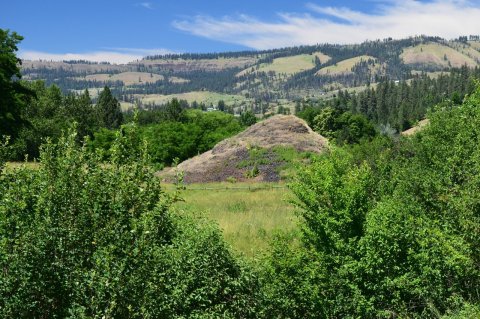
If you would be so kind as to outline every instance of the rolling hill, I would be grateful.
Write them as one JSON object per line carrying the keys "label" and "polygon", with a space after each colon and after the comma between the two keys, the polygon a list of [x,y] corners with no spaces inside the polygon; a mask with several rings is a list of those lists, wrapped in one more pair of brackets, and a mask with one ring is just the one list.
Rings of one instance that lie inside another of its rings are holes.
{"label": "rolling hill", "polygon": [[271,63],[263,63],[255,67],[257,68],[246,69],[238,73],[237,76],[242,76],[251,73],[265,72],[266,73],[272,72],[278,74],[283,74],[290,75],[315,68],[316,64],[315,60],[318,58],[318,61],[323,64],[327,62],[332,58],[320,52],[315,52],[311,54],[304,54],[296,55],[285,57],[277,58],[273,59]]}
{"label": "rolling hill", "polygon": [[[480,57],[480,52],[470,47],[463,48],[457,45],[452,47],[440,44],[441,43],[426,43],[406,48],[401,56],[405,64],[423,67],[425,66],[429,67],[429,66],[440,69],[452,67],[459,68],[466,64],[469,67],[474,67],[478,65],[479,61],[474,59]],[[469,56],[468,54],[473,55],[473,57]]]}
{"label": "rolling hill", "polygon": [[[277,115],[251,126],[243,132],[218,144],[211,150],[185,161],[178,165],[177,169],[184,173],[184,180],[188,183],[220,182],[228,180],[243,181],[278,181],[281,177],[282,166],[292,160],[292,153],[305,152],[321,153],[328,148],[328,141],[309,127],[305,121],[291,115]],[[174,175],[174,169],[167,169],[158,173],[159,176],[170,182]]]}
{"label": "rolling hill", "polygon": [[461,39],[447,41],[437,37],[418,36],[399,40],[386,39],[351,45],[324,44],[277,49],[276,50],[154,56],[122,65],[76,61],[53,62],[49,61],[23,61],[22,70],[25,80],[43,79],[48,84],[56,84],[65,92],[78,92],[87,88],[95,91],[107,85],[126,107],[135,103],[142,105],[160,105],[173,98],[184,99],[188,101],[216,105],[221,99],[238,111],[247,105],[256,112],[274,111],[281,105],[287,105],[290,110],[297,100],[308,98],[329,98],[337,93],[338,89],[355,88],[356,91],[386,79],[395,80],[409,80],[423,73],[434,76],[465,65],[471,69],[480,65],[480,42]]}
{"label": "rolling hill", "polygon": [[360,63],[365,62],[369,64],[368,69],[374,72],[381,71],[383,67],[378,61],[375,57],[364,55],[340,61],[334,65],[332,65],[322,68],[316,72],[317,76],[327,75],[334,76],[341,75],[350,74],[354,73],[354,67]]}

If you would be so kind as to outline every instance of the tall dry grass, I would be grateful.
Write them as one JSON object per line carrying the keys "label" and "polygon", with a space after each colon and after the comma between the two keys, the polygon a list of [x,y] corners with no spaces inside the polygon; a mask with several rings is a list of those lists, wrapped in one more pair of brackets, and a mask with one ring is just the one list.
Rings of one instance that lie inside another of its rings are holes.
{"label": "tall dry grass", "polygon": [[[217,223],[222,231],[227,242],[232,245],[234,250],[249,257],[256,257],[268,251],[269,243],[275,238],[275,234],[286,233],[298,231],[298,218],[295,214],[293,205],[287,201],[293,196],[288,188],[270,188],[284,186],[284,184],[268,183],[237,183],[233,184],[223,183],[215,183],[213,184],[203,184],[189,185],[187,190],[182,191],[182,196],[185,201],[176,204],[176,208],[191,214],[202,214],[207,218]],[[235,188],[248,188],[246,189],[233,189]],[[166,188],[172,190],[171,186]]]}

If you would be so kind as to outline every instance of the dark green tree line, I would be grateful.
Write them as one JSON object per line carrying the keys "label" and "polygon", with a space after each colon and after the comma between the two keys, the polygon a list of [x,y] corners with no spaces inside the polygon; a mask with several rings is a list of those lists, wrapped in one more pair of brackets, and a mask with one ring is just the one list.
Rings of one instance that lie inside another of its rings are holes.
{"label": "dark green tree line", "polygon": [[398,82],[390,81],[381,82],[375,87],[370,87],[359,93],[342,90],[331,100],[314,102],[305,102],[302,110],[297,114],[302,118],[306,119],[310,126],[314,126],[313,119],[316,113],[320,112],[322,108],[327,107],[364,115],[378,126],[390,126],[400,132],[411,127],[419,120],[424,118],[428,110],[438,104],[445,101],[450,101],[460,105],[465,95],[473,93],[475,86],[475,79],[480,78],[480,68],[469,69],[465,66],[460,69],[440,75],[436,78],[432,78],[424,74],[411,80]]}

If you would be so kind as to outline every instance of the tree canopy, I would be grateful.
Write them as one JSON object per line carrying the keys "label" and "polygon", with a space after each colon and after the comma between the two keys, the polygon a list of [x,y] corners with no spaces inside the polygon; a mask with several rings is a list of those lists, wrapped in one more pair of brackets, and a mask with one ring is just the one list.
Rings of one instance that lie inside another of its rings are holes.
{"label": "tree canopy", "polygon": [[28,100],[33,96],[32,92],[25,88],[19,81],[21,77],[20,68],[21,60],[16,57],[17,46],[19,42],[23,40],[23,37],[14,32],[7,30],[0,29],[0,136],[5,135],[16,137],[20,128],[27,123],[22,116],[22,110],[26,107]]}
{"label": "tree canopy", "polygon": [[395,142],[382,137],[372,141],[333,150],[310,166],[303,169],[291,187],[297,198],[296,204],[303,219],[303,245],[289,251],[284,241],[274,250],[268,274],[271,281],[267,283],[272,312],[281,316],[286,312],[293,317],[316,318],[320,312],[324,317],[373,318],[412,317],[419,318],[439,317],[457,312],[466,313],[473,317],[479,314],[480,256],[480,226],[479,206],[480,166],[480,87],[460,105],[441,105],[428,115],[431,123],[415,136]]}
{"label": "tree canopy", "polygon": [[99,120],[102,124],[103,127],[110,129],[119,128],[123,121],[123,115],[121,111],[120,104],[116,98],[112,94],[108,86],[105,86],[102,92],[100,93],[96,107],[97,112]]}

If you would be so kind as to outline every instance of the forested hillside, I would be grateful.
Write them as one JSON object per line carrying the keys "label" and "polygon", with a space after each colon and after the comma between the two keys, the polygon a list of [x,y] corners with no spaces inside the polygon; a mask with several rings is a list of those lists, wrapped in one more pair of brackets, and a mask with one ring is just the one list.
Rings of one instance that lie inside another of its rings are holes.
{"label": "forested hillside", "polygon": [[[142,103],[148,96],[153,104],[162,104],[154,96],[159,95],[173,98],[175,94],[203,91],[243,96],[244,100],[232,102],[232,107],[249,106],[257,101],[261,101],[274,108],[281,104],[287,105],[291,102],[306,97],[322,98],[339,89],[352,88],[363,89],[366,85],[387,81],[402,81],[411,79],[423,71],[434,78],[435,72],[446,71],[464,66],[474,68],[479,65],[480,57],[478,42],[463,37],[449,41],[436,37],[421,36],[398,40],[387,39],[352,45],[321,44],[314,46],[304,46],[262,51],[249,51],[222,53],[151,56],[141,60],[122,65],[81,61],[50,62],[46,61],[25,61],[22,68],[23,77],[30,80],[39,79],[45,80],[48,85],[57,84],[64,93],[87,88],[101,88],[108,84],[116,97],[130,106],[135,101]],[[197,103],[206,102],[200,98]],[[218,98],[214,103],[223,98]]]}
{"label": "forested hillside", "polygon": [[439,74],[433,78],[424,73],[406,81],[383,81],[374,85],[370,85],[361,91],[339,90],[335,95],[328,99],[305,99],[297,103],[296,108],[297,114],[308,121],[310,126],[314,126],[313,119],[323,108],[333,108],[341,112],[349,111],[356,114],[362,114],[378,126],[383,133],[394,134],[409,128],[417,122],[425,117],[429,109],[436,105],[444,102],[457,104],[461,104],[464,97],[474,91],[476,81],[480,78],[480,68],[470,69],[464,66],[462,68],[453,70],[448,73]]}

